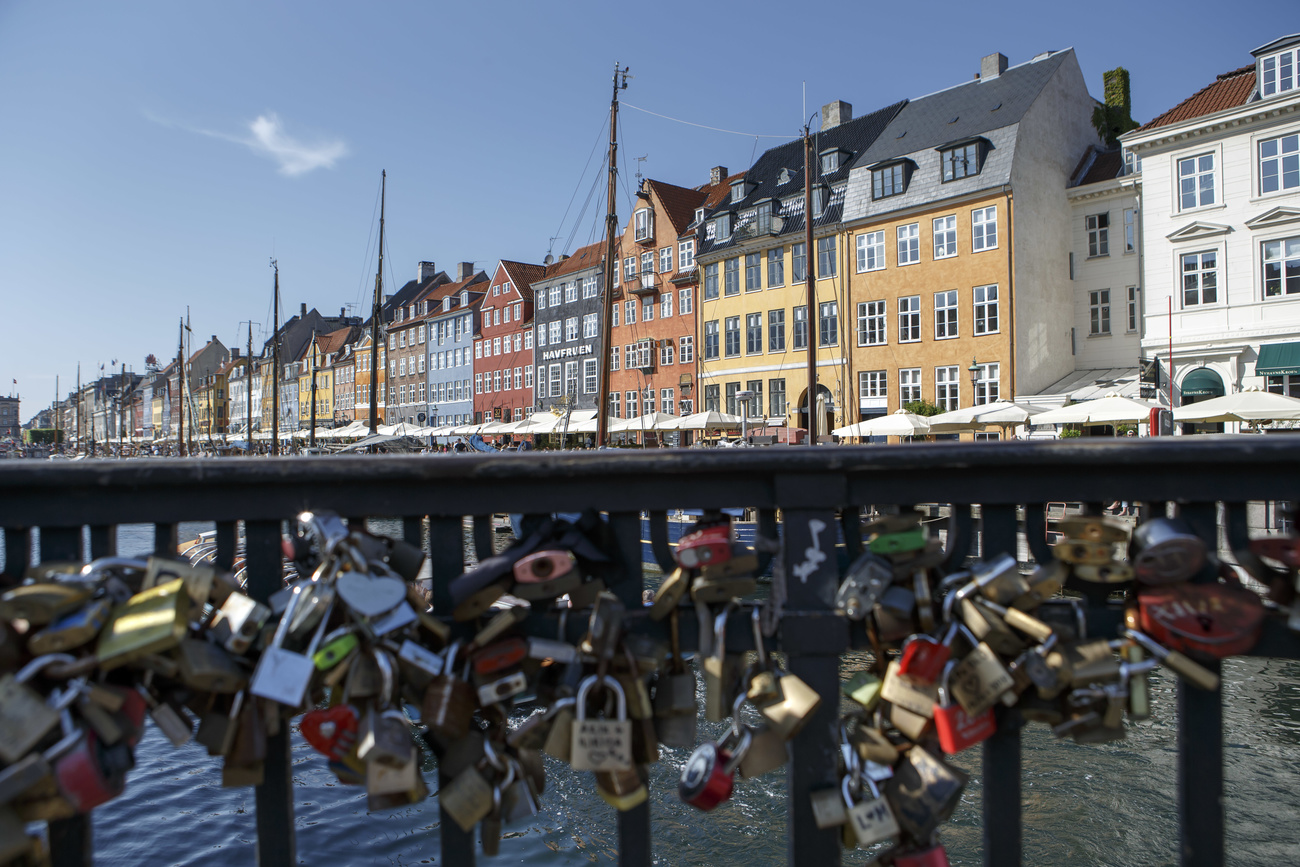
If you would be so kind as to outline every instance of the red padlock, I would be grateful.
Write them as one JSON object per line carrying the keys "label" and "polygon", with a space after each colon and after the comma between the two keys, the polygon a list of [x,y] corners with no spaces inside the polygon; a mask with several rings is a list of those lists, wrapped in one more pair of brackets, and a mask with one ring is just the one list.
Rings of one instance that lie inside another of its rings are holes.
{"label": "red padlock", "polygon": [[113,716],[123,727],[126,743],[133,748],[137,745],[143,736],[145,729],[144,722],[148,709],[147,704],[143,696],[136,690],[117,687],[108,687],[114,692],[122,696],[122,705]]}
{"label": "red padlock", "polygon": [[359,724],[359,713],[352,705],[344,703],[330,708],[309,710],[300,721],[300,731],[307,743],[334,762],[342,761],[355,748]]}
{"label": "red padlock", "polygon": [[895,867],[949,867],[949,861],[946,855],[946,849],[936,841],[932,846],[896,855],[893,863]]}
{"label": "red padlock", "polygon": [[105,746],[92,729],[87,729],[84,735],[71,750],[54,761],[54,775],[60,791],[79,813],[86,813],[121,794],[124,789],[127,772],[134,767],[134,756],[124,740],[111,747]]}
{"label": "red padlock", "polygon": [[1247,653],[1255,645],[1261,633],[1265,610],[1258,594],[1238,585],[1210,583],[1170,585],[1154,588],[1144,588],[1138,595],[1141,630],[1164,646],[1178,651],[1199,653],[1218,658]]}
{"label": "red padlock", "polygon": [[1271,536],[1251,539],[1249,545],[1250,550],[1257,555],[1277,561],[1292,569],[1300,568],[1300,537],[1288,536]]}
{"label": "red padlock", "polygon": [[525,639],[513,637],[493,643],[474,653],[472,658],[473,672],[479,676],[487,676],[519,666],[527,656],[528,645]]}
{"label": "red padlock", "polygon": [[[929,635],[915,634],[904,640],[898,672],[909,676],[914,680],[929,684],[936,682],[943,673],[951,655],[950,646],[951,637],[940,641]],[[950,629],[949,636],[953,635],[954,631]]]}
{"label": "red padlock", "polygon": [[951,671],[957,665],[954,660],[945,666],[938,694],[939,700],[935,707],[934,722],[940,746],[944,753],[951,755],[962,751],[991,737],[997,731],[997,724],[992,707],[971,718],[959,703],[950,703],[948,684]]}
{"label": "red padlock", "polygon": [[[701,745],[694,751],[683,769],[679,782],[679,794],[683,801],[703,811],[710,811],[731,798],[734,785],[734,772],[747,751],[752,740],[752,734],[746,726],[737,741],[736,731],[734,727],[720,743],[709,742]],[[726,748],[727,744],[735,744],[734,751]]]}
{"label": "red padlock", "polygon": [[706,565],[716,565],[730,560],[732,556],[732,528],[729,522],[707,525],[681,537],[674,553],[679,566],[687,569],[700,568]]}

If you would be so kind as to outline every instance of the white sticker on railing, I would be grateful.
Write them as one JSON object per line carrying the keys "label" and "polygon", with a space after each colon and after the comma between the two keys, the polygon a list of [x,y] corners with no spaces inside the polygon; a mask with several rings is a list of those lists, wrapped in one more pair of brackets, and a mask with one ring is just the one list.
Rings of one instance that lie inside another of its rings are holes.
{"label": "white sticker on railing", "polygon": [[808,524],[813,543],[805,551],[805,558],[803,562],[795,566],[792,570],[802,583],[806,583],[808,578],[827,557],[821,550],[819,535],[827,527],[823,521],[816,519],[811,519]]}

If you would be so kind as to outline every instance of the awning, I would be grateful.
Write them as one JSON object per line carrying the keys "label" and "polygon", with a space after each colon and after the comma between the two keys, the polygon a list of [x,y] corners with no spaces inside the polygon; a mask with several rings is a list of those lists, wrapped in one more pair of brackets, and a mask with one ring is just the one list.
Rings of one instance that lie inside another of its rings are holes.
{"label": "awning", "polygon": [[1180,393],[1184,399],[1190,398],[1203,399],[1214,397],[1223,396],[1225,392],[1224,385],[1219,374],[1209,368],[1199,368],[1192,371],[1185,376],[1180,386]]}
{"label": "awning", "polygon": [[1300,375],[1300,343],[1262,344],[1255,366],[1255,375]]}

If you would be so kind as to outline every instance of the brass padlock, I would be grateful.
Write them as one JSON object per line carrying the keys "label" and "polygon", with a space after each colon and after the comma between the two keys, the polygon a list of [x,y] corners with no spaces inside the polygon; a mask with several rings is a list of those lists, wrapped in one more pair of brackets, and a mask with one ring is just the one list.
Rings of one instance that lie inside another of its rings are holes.
{"label": "brass padlock", "polygon": [[248,682],[246,674],[228,653],[213,643],[199,639],[186,638],[182,640],[177,650],[180,678],[185,685],[200,692],[219,693],[234,693],[244,688]]}
{"label": "brass padlock", "polygon": [[442,809],[456,824],[463,832],[468,833],[493,810],[493,788],[484,778],[476,767],[468,767],[439,790],[439,798]]}
{"label": "brass padlock", "polygon": [[713,652],[704,658],[701,665],[704,675],[706,693],[705,702],[705,716],[707,721],[718,722],[727,718],[738,685],[740,666],[737,657],[726,653],[725,642],[726,623],[729,613],[735,606],[735,602],[727,604],[713,621]]}
{"label": "brass padlock", "polygon": [[880,692],[880,697],[894,706],[903,708],[915,714],[932,719],[937,701],[937,684],[919,681],[899,673],[900,661],[892,660],[888,665]]}
{"label": "brass padlock", "polygon": [[1003,553],[987,561],[974,563],[971,568],[972,578],[980,595],[984,598],[1000,605],[1008,605],[1029,591],[1030,587],[1027,581],[1020,573],[1016,559],[1008,554]]}
{"label": "brass padlock", "polygon": [[[584,679],[577,695],[573,725],[570,763],[575,770],[610,771],[626,770],[633,767],[632,738],[632,726],[627,713],[627,700],[623,688],[614,677],[593,675]],[[591,691],[598,683],[615,692],[616,710],[614,718],[594,718],[587,715],[587,704]]]}
{"label": "brass padlock", "polygon": [[97,636],[109,617],[112,603],[108,598],[90,600],[81,607],[65,614],[28,638],[28,648],[33,655],[62,652],[86,644]]}
{"label": "brass padlock", "polygon": [[976,638],[987,644],[996,652],[1006,656],[1013,657],[1025,649],[1026,645],[1008,626],[1002,617],[989,608],[977,605],[972,599],[962,598],[959,607],[961,620]]}
{"label": "brass padlock", "polygon": [[1039,566],[1027,579],[1028,590],[1012,602],[1012,607],[1027,611],[1037,609],[1043,602],[1061,592],[1068,574],[1068,567],[1060,561],[1055,560]]}
{"label": "brass padlock", "polygon": [[51,731],[60,724],[60,716],[27,682],[49,664],[57,662],[73,662],[72,657],[64,655],[50,655],[34,659],[16,674],[6,674],[0,678],[0,759],[10,764],[22,759]]}
{"label": "brass padlock", "polygon": [[191,601],[182,579],[176,579],[134,595],[124,604],[115,609],[110,621],[100,634],[96,653],[102,670],[110,670],[133,661],[145,655],[172,649],[180,643],[188,628],[188,618]]}
{"label": "brass padlock", "polygon": [[952,669],[950,685],[953,696],[962,706],[970,718],[983,713],[999,701],[1006,693],[1014,688],[1015,681],[988,644],[981,642]]}
{"label": "brass padlock", "polygon": [[916,840],[926,840],[953,812],[969,779],[965,772],[941,760],[920,746],[914,746],[904,754],[886,788],[898,822],[902,829]]}
{"label": "brass padlock", "polygon": [[31,626],[44,626],[85,604],[93,595],[93,588],[80,584],[45,582],[18,586],[4,592],[0,597],[0,618],[11,622],[19,619],[27,621]]}
{"label": "brass padlock", "polygon": [[760,607],[754,606],[751,610],[751,621],[756,650],[756,661],[750,668],[746,675],[747,688],[745,692],[748,702],[757,708],[765,707],[782,700],[783,694],[777,674],[768,657],[761,628]]}
{"label": "brass padlock", "polygon": [[681,567],[677,567],[673,572],[666,576],[656,591],[653,603],[648,612],[650,619],[659,622],[675,610],[691,586],[691,577]]}

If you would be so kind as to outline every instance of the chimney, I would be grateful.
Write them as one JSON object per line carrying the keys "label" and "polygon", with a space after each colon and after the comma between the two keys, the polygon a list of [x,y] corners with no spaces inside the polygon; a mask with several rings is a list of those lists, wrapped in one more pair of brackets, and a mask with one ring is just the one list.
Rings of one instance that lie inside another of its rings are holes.
{"label": "chimney", "polygon": [[821,111],[822,117],[821,130],[826,131],[852,119],[852,105],[841,100],[837,100],[823,106]]}
{"label": "chimney", "polygon": [[305,319],[307,312],[307,306],[305,302],[300,304],[300,316]]}
{"label": "chimney", "polygon": [[419,261],[417,268],[417,282],[423,282],[434,277],[436,273],[435,263],[431,261]]}
{"label": "chimney", "polygon": [[217,337],[215,334],[211,336],[211,341],[209,341],[214,343],[217,342]]}
{"label": "chimney", "polygon": [[473,276],[474,272],[474,262],[460,262],[457,268],[457,281],[463,281]]}
{"label": "chimney", "polygon": [[240,359],[240,354],[241,350],[237,347],[233,347],[231,351],[231,361]]}
{"label": "chimney", "polygon": [[340,320],[346,320],[346,307],[340,307]]}
{"label": "chimney", "polygon": [[710,171],[710,184],[715,185],[722,182],[728,175],[728,169],[724,166],[715,166]]}
{"label": "chimney", "polygon": [[995,53],[982,58],[981,62],[980,79],[984,81],[995,79],[1008,68],[1008,61],[1007,57],[1000,53]]}

